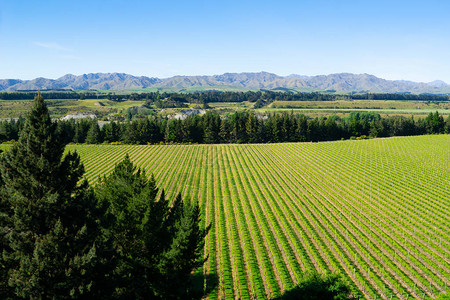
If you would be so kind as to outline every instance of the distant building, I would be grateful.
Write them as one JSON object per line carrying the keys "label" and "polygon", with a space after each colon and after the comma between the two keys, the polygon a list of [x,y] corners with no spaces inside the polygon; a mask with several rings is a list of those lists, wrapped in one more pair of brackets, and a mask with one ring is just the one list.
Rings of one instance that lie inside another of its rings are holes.
{"label": "distant building", "polygon": [[180,113],[175,114],[172,118],[174,119],[183,120],[187,118],[189,116],[200,114],[201,115],[205,114],[207,112],[204,110],[181,110]]}
{"label": "distant building", "polygon": [[94,114],[79,113],[77,114],[68,114],[60,119],[63,120],[68,120],[75,119],[73,120],[86,119],[97,119],[97,116]]}

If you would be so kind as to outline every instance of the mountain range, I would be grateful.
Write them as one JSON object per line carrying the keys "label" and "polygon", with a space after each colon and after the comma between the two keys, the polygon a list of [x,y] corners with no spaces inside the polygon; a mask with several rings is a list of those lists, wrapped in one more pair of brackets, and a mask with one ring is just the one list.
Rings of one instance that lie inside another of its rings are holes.
{"label": "mountain range", "polygon": [[437,94],[450,93],[450,85],[440,80],[426,83],[398,80],[387,80],[368,74],[339,73],[327,75],[309,76],[292,74],[288,76],[281,76],[266,72],[259,72],[255,73],[226,73],[221,75],[203,76],[176,76],[162,79],[154,77],[136,76],[123,73],[90,73],[77,76],[70,74],[65,75],[57,79],[38,78],[31,80],[7,79],[0,80],[0,91],[40,90],[57,89],[88,90],[123,90],[153,88],[166,88],[182,90],[197,87],[207,89],[234,88],[251,90],[286,89],[301,91],[328,91],[347,92],[356,91],[402,93],[433,93]]}

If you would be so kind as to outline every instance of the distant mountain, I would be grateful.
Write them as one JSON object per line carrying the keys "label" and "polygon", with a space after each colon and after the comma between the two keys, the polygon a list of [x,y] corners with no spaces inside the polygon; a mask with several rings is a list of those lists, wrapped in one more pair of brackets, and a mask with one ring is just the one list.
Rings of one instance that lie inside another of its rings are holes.
{"label": "distant mountain", "polygon": [[31,80],[21,81],[7,88],[7,90],[27,90],[48,89],[62,89],[66,87],[65,84],[57,80],[43,78],[41,77]]}
{"label": "distant mountain", "polygon": [[401,93],[450,93],[450,85],[438,80],[428,83],[422,83],[400,80],[385,80],[369,74],[362,74],[342,73],[326,75],[310,76],[293,74],[288,76],[281,76],[266,72],[256,73],[226,73],[221,75],[205,76],[176,76],[164,79],[142,76],[135,76],[123,73],[94,73],[79,75],[68,74],[56,79],[37,78],[32,80],[4,79],[0,81],[0,90],[8,91],[45,89],[102,90],[117,90],[140,89],[153,87],[160,88],[184,89],[193,87],[214,88],[222,86],[249,89],[249,90],[272,89],[314,90],[319,91],[332,90],[342,92],[359,91]]}
{"label": "distant mountain", "polygon": [[54,89],[62,89],[85,90],[93,89],[96,90],[116,90],[139,89],[150,87],[159,82],[161,80],[157,78],[151,78],[143,76],[138,77],[123,73],[91,73],[78,76],[70,74],[65,75],[55,80],[42,78],[33,79],[33,80],[10,82],[12,83],[6,87],[5,80],[0,80],[0,90],[16,91],[19,90]]}
{"label": "distant mountain", "polygon": [[313,76],[301,75],[296,74],[292,74],[285,77],[288,78],[296,78],[305,79],[305,80],[310,78]]}
{"label": "distant mountain", "polygon": [[398,80],[392,81],[379,78],[373,75],[364,74],[340,73],[337,74],[313,76],[305,80],[308,85],[309,86],[316,89],[326,90],[347,91],[361,91],[380,92],[403,93],[407,92],[416,93],[440,93],[441,91],[434,86],[429,85],[425,83],[418,83],[407,81]]}
{"label": "distant mountain", "polygon": [[302,87],[306,85],[303,81],[295,79],[288,79],[271,73],[263,72],[257,73],[226,73],[221,75],[205,76],[177,76],[165,79],[154,86],[160,87],[185,88],[196,86],[206,87],[219,86],[241,87],[253,90],[266,89],[270,89],[280,87]]}
{"label": "distant mountain", "polygon": [[435,87],[439,87],[437,88],[448,86],[448,84],[443,81],[439,80],[434,80],[436,81],[429,82],[428,85]]}
{"label": "distant mountain", "polygon": [[10,87],[22,82],[22,80],[14,79],[2,79],[4,80],[0,80],[0,90],[5,90],[9,88]]}
{"label": "distant mountain", "polygon": [[157,78],[151,78],[143,76],[138,77],[123,73],[91,73],[78,76],[69,74],[59,78],[57,80],[65,84],[67,88],[78,90],[86,90],[90,89],[103,90],[115,90],[138,89],[150,87],[161,80]]}

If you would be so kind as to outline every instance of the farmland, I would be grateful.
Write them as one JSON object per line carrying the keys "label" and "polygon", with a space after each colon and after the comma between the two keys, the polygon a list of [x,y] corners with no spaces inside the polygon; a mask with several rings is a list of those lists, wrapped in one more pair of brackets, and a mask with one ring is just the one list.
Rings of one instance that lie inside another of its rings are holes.
{"label": "farmland", "polygon": [[[87,99],[83,100],[73,99],[54,99],[45,101],[49,108],[50,113],[53,118],[58,118],[70,113],[96,113],[99,117],[103,115],[111,115],[119,113],[124,114],[127,108],[137,106],[144,104],[144,101],[130,101],[116,102],[105,99]],[[11,100],[6,100],[0,101],[0,118],[17,118],[24,115],[31,109],[32,101],[30,100],[19,100],[15,101]]]}
{"label": "farmland", "polygon": [[437,111],[441,114],[447,116],[449,116],[450,102],[409,101],[377,100],[337,100],[335,101],[276,101],[263,108],[256,110],[260,112],[270,112],[291,111],[317,116],[326,116],[332,114],[343,116],[347,115],[352,112],[358,112],[369,111],[378,113],[383,116],[391,116],[395,115],[408,117],[412,115],[419,117]]}
{"label": "farmland", "polygon": [[301,274],[310,270],[341,273],[365,298],[402,299],[429,299],[450,288],[450,234],[449,230],[450,188],[450,135],[431,135],[425,136],[338,142],[231,145],[169,145],[147,146],[73,145],[66,148],[79,152],[86,167],[86,176],[91,183],[95,183],[100,175],[106,174],[128,153],[133,161],[154,176],[170,198],[181,192],[184,198],[200,202],[205,223],[212,226],[206,240],[205,253],[209,258],[204,267],[205,287],[215,283],[213,277],[218,276],[217,287],[211,291],[208,298],[263,298],[280,296],[282,292],[293,288],[300,279]]}
{"label": "farmland", "polygon": [[[52,118],[58,118],[71,113],[83,113],[96,114],[98,118],[106,120],[122,120],[128,116],[128,111],[132,109],[134,117],[145,117],[150,114],[155,115],[172,116],[186,109],[203,110],[213,112],[225,116],[236,111],[252,110],[261,115],[288,111],[307,115],[311,117],[327,117],[333,114],[343,118],[353,112],[375,112],[384,117],[389,116],[399,116],[408,117],[415,116],[415,120],[437,111],[446,118],[450,113],[450,103],[447,96],[436,96],[424,95],[420,96],[414,95],[409,96],[414,99],[399,100],[400,95],[390,94],[375,94],[371,96],[385,99],[379,100],[357,99],[363,96],[316,93],[296,94],[289,94],[278,92],[250,92],[234,93],[228,92],[220,93],[211,91],[202,93],[176,93],[160,94],[152,90],[143,90],[139,91],[118,91],[113,94],[98,90],[98,94],[57,94],[50,92],[43,95],[49,97],[46,101]],[[17,118],[26,114],[31,108],[33,93],[7,93],[2,96],[10,100],[0,100],[0,119]],[[391,96],[398,100],[389,100]],[[58,96],[67,98],[53,98]],[[160,97],[165,97],[161,101]],[[174,103],[173,99],[177,99]]]}

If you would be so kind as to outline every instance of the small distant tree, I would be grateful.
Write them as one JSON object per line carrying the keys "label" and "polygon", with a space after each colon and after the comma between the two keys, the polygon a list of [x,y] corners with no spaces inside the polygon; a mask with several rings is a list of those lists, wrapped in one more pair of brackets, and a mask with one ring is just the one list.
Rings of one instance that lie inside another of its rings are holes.
{"label": "small distant tree", "polygon": [[86,181],[80,183],[84,170],[77,153],[68,153],[64,155],[65,145],[56,129],[56,124],[51,121],[47,108],[42,97],[38,94],[35,98],[32,110],[28,115],[18,141],[0,159],[0,175],[4,188],[0,198],[0,237],[3,251],[0,263],[2,267],[0,274],[2,280],[0,292],[13,292],[15,297],[44,299],[89,298],[99,295],[107,296],[108,277],[110,273],[108,269],[111,262],[106,254],[108,249],[100,238],[102,236],[100,222],[104,213],[98,206],[95,198]]}
{"label": "small distant tree", "polygon": [[200,228],[200,211],[198,205],[192,205],[187,202],[183,202],[180,195],[171,204],[166,199],[163,191],[157,200],[158,191],[153,176],[149,181],[142,171],[134,166],[127,155],[123,161],[118,164],[110,175],[102,178],[96,188],[96,193],[100,201],[108,206],[108,211],[111,221],[107,231],[109,236],[114,242],[114,248],[119,258],[119,262],[115,271],[118,280],[116,284],[116,297],[126,299],[143,299],[154,298],[171,299],[175,298],[184,299],[193,297],[191,274],[193,270],[201,266],[204,262],[203,255],[204,238],[207,230]]}

